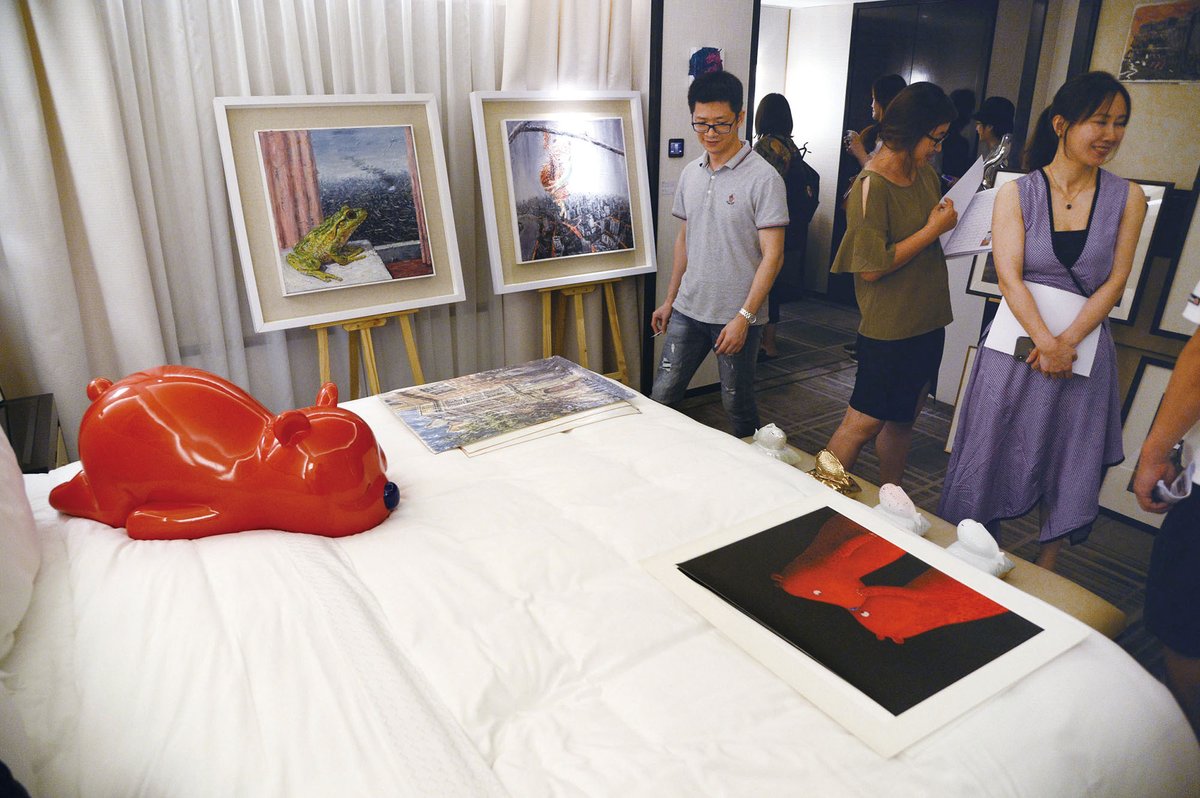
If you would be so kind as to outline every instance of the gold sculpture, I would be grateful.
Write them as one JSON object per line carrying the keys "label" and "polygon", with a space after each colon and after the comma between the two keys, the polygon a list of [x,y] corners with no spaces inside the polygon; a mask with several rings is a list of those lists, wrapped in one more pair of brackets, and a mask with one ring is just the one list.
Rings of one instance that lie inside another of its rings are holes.
{"label": "gold sculpture", "polygon": [[815,467],[807,473],[815,479],[841,493],[847,495],[859,492],[861,488],[847,472],[836,456],[827,449],[823,449],[815,456]]}

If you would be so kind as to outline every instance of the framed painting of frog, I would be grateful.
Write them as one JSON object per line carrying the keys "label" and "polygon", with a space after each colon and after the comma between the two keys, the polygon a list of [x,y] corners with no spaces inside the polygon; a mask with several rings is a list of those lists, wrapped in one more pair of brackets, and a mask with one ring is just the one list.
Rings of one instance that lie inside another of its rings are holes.
{"label": "framed painting of frog", "polygon": [[285,295],[342,288],[352,285],[429,277],[435,274],[431,251],[426,240],[420,179],[411,126],[373,126],[323,129],[267,130],[257,131],[260,160],[274,233],[279,250],[282,287]]}
{"label": "framed painting of frog", "polygon": [[476,149],[494,290],[499,294],[580,284],[652,272],[656,269],[651,203],[639,92],[474,92],[471,96]]}
{"label": "framed painting of frog", "polygon": [[239,254],[257,332],[333,322],[459,301],[465,297],[436,104],[432,95],[357,95],[318,97],[216,98],[215,106]]}

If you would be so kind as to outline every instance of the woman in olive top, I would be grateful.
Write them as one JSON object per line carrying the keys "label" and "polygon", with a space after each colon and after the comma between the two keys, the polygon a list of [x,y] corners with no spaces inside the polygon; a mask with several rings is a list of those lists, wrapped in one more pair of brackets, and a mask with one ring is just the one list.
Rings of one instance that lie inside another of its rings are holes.
{"label": "woman in olive top", "polygon": [[875,438],[882,482],[900,484],[911,439],[912,425],[928,393],[935,387],[944,341],[944,327],[952,321],[947,266],[937,237],[957,224],[957,214],[951,201],[941,199],[938,173],[928,163],[946,135],[957,110],[942,90],[933,83],[923,82],[906,87],[888,107],[880,124],[883,147],[854,182],[847,201],[847,230],[830,271],[854,273],[856,296],[862,317],[857,340],[858,372],[846,416],[826,447],[851,471],[864,444]]}

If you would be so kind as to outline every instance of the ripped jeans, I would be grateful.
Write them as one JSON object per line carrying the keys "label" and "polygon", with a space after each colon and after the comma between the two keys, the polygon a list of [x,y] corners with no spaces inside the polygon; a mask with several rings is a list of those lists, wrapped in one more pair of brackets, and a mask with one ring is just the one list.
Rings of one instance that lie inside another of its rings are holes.
{"label": "ripped jeans", "polygon": [[[669,405],[682,399],[689,383],[706,356],[713,351],[716,340],[725,325],[699,322],[675,311],[670,315],[660,362],[653,383],[651,399]],[[733,434],[738,437],[751,436],[760,425],[754,389],[754,380],[762,326],[750,326],[744,346],[739,352],[731,355],[717,355],[721,386],[722,404],[733,427]]]}

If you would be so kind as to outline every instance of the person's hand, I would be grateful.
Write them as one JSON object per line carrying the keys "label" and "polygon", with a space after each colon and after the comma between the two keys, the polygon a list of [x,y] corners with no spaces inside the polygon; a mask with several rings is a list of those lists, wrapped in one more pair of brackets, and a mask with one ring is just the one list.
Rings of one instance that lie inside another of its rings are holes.
{"label": "person's hand", "polygon": [[1159,514],[1165,513],[1171,505],[1154,498],[1154,490],[1160,480],[1169,485],[1177,476],[1177,471],[1173,464],[1164,456],[1148,456],[1144,451],[1138,462],[1133,482],[1133,489],[1140,507],[1146,511]]}
{"label": "person's hand", "polygon": [[672,304],[669,302],[665,302],[653,312],[651,319],[651,326],[652,332],[656,335],[663,333],[666,329],[670,317],[672,312]]}
{"label": "person's hand", "polygon": [[745,343],[749,327],[749,321],[739,314],[726,324],[718,336],[714,349],[717,354],[724,355],[732,355],[741,351]]}
{"label": "person's hand", "polygon": [[1045,349],[1037,347],[1032,350],[1026,361],[1032,368],[1053,379],[1070,379],[1073,375],[1073,364],[1077,357],[1076,349],[1060,341],[1056,341],[1052,347]]}
{"label": "person's hand", "polygon": [[844,136],[844,144],[846,151],[857,159],[860,163],[864,163],[868,156],[865,150],[860,134],[849,129]]}
{"label": "person's hand", "polygon": [[930,212],[926,225],[938,236],[952,229],[957,224],[958,216],[952,199],[942,199]]}

